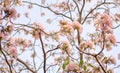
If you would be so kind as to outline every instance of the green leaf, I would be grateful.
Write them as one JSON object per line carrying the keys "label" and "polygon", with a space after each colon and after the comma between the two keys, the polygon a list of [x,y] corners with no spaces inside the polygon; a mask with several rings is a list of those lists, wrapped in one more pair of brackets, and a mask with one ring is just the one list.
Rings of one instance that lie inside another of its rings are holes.
{"label": "green leaf", "polygon": [[85,63],[84,62],[83,60],[80,60],[79,66],[81,66]]}
{"label": "green leaf", "polygon": [[84,64],[84,67],[83,68],[85,72],[87,68]]}
{"label": "green leaf", "polygon": [[62,67],[64,70],[69,63],[69,60],[65,60],[62,66]]}

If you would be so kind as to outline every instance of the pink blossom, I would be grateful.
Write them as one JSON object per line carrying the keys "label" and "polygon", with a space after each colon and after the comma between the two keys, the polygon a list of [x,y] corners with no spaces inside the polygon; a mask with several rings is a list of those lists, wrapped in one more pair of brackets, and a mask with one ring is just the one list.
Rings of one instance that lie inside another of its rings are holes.
{"label": "pink blossom", "polygon": [[115,66],[116,64],[116,60],[112,55],[109,59],[110,63],[114,64]]}
{"label": "pink blossom", "polygon": [[71,25],[69,24],[65,25],[63,25],[61,29],[61,33],[62,32],[67,35],[71,35],[74,31]]}
{"label": "pink blossom", "polygon": [[95,49],[95,46],[93,42],[91,41],[87,41],[85,44],[86,46],[93,49],[94,47]]}
{"label": "pink blossom", "polygon": [[6,6],[10,5],[11,1],[12,0],[5,0],[5,4]]}
{"label": "pink blossom", "polygon": [[109,73],[114,73],[114,70],[113,69],[109,69],[108,72]]}
{"label": "pink blossom", "polygon": [[11,10],[10,8],[10,13],[11,13],[9,17],[12,18],[16,18],[17,16],[17,12],[13,7]]}
{"label": "pink blossom", "polygon": [[76,72],[80,70],[78,69],[80,69],[78,65],[73,62],[71,62],[67,65],[66,69],[68,72],[71,71],[75,71]]}
{"label": "pink blossom", "polygon": [[33,44],[31,40],[28,40],[27,45],[28,43],[28,47],[32,46]]}
{"label": "pink blossom", "polygon": [[108,37],[108,39],[110,42],[111,43],[114,45],[116,44],[116,40],[114,35],[113,34],[109,34]]}
{"label": "pink blossom", "polygon": [[80,49],[83,49],[85,46],[85,41],[82,41],[80,44]]}
{"label": "pink blossom", "polygon": [[39,39],[39,32],[34,30],[33,31],[32,35],[35,39]]}
{"label": "pink blossom", "polygon": [[107,51],[109,51],[113,48],[111,48],[111,44],[107,43],[106,46]]}
{"label": "pink blossom", "polygon": [[[39,37],[39,32],[43,31],[44,29],[44,28],[41,23],[37,22],[34,22],[33,25],[36,29],[34,29],[32,30],[32,34],[35,39],[38,39]],[[41,34],[43,34],[42,32]]]}
{"label": "pink blossom", "polygon": [[80,49],[88,48],[95,49],[95,46],[93,42],[89,40],[90,41],[82,41],[80,44]]}
{"label": "pink blossom", "polygon": [[105,14],[101,14],[101,20],[103,21],[103,25],[104,23],[106,27],[108,27],[112,28],[112,21],[111,17],[107,14],[103,13]]}
{"label": "pink blossom", "polygon": [[56,34],[54,38],[57,42],[58,41],[60,40],[60,34]]}
{"label": "pink blossom", "polygon": [[17,47],[11,46],[10,46],[8,50],[10,53],[11,54],[16,58],[17,58],[18,54],[18,52],[16,48]]}
{"label": "pink blossom", "polygon": [[83,28],[81,24],[79,22],[75,21],[70,24],[74,27],[72,28],[79,30],[80,34],[82,32]]}
{"label": "pink blossom", "polygon": [[19,38],[21,37],[17,38],[14,38],[14,40],[16,44],[16,46],[23,46],[24,50],[27,46],[28,47],[32,46],[32,41],[31,40],[27,40],[23,38]]}
{"label": "pink blossom", "polygon": [[38,28],[42,30],[44,30],[44,28],[41,23],[37,22],[35,22],[33,23],[34,27]]}
{"label": "pink blossom", "polygon": [[17,16],[17,12],[14,8],[8,9],[8,8],[4,10],[6,14],[6,16],[7,14],[9,18],[16,18]]}
{"label": "pink blossom", "polygon": [[66,41],[63,41],[62,44],[61,48],[62,50],[68,52],[66,53],[71,53],[70,43]]}
{"label": "pink blossom", "polygon": [[108,14],[102,13],[104,14],[101,14],[99,19],[96,20],[94,25],[96,29],[96,30],[100,30],[109,31],[113,26],[112,27],[112,22],[111,18]]}

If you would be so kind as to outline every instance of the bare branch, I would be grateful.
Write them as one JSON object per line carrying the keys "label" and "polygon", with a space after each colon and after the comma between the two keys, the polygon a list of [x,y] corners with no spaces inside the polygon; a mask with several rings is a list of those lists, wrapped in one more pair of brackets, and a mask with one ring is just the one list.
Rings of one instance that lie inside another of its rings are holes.
{"label": "bare branch", "polygon": [[24,65],[25,65],[25,67],[33,73],[37,73],[31,69],[25,62],[18,58],[17,57],[17,61],[18,61]]}
{"label": "bare branch", "polygon": [[61,15],[71,20],[72,21],[74,20],[70,17],[62,13],[59,13],[55,11],[48,6],[43,6],[36,3],[29,2],[27,1],[23,1],[23,3],[26,3],[34,5],[47,9],[57,15]]}
{"label": "bare branch", "polygon": [[44,66],[43,67],[44,73],[46,73],[46,55],[44,47],[44,44],[42,40],[41,33],[40,31],[39,33],[39,37],[42,48],[42,50],[44,58]]}

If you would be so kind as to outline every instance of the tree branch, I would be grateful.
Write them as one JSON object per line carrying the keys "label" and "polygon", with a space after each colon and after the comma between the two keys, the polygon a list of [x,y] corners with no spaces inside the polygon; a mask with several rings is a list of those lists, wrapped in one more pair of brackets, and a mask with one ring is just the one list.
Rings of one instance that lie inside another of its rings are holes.
{"label": "tree branch", "polygon": [[80,22],[81,24],[82,16],[83,9],[85,5],[85,0],[83,0],[83,4],[80,12],[80,18],[79,16]]}
{"label": "tree branch", "polygon": [[97,57],[98,56],[94,56],[96,60],[100,66],[104,73],[107,73],[99,61]]}
{"label": "tree branch", "polygon": [[8,66],[10,70],[10,73],[12,73],[12,70],[11,65],[10,65],[4,52],[2,51],[1,40],[0,41],[0,50],[3,55]]}
{"label": "tree branch", "polygon": [[25,65],[25,67],[33,73],[37,73],[31,69],[25,62],[18,58],[17,57],[17,61],[18,61],[24,65]]}
{"label": "tree branch", "polygon": [[89,15],[96,9],[101,6],[105,4],[116,4],[112,2],[103,2],[93,8],[92,11],[91,9],[89,13],[88,11],[88,13],[85,17],[82,23],[83,25]]}
{"label": "tree branch", "polygon": [[36,3],[34,3],[26,1],[21,1],[24,3],[26,3],[34,5],[47,9],[57,15],[61,15],[71,20],[72,21],[74,20],[70,17],[62,13],[59,13],[55,11],[48,6],[43,6]]}
{"label": "tree branch", "polygon": [[39,37],[42,48],[42,50],[44,58],[44,66],[43,67],[44,73],[46,73],[46,55],[44,47],[44,44],[42,40],[41,33],[40,31],[39,33]]}

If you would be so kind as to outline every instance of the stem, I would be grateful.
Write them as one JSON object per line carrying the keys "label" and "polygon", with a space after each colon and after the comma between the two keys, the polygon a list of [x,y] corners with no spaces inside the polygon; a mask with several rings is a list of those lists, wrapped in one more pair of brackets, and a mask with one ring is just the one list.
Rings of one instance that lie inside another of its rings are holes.
{"label": "stem", "polygon": [[80,22],[81,24],[82,16],[83,9],[85,5],[85,0],[83,0],[83,4],[80,12],[80,18],[79,16]]}
{"label": "stem", "polygon": [[4,52],[2,51],[1,40],[0,41],[0,50],[4,57],[6,62],[9,67],[10,71],[10,73],[12,73],[12,69],[10,65]]}
{"label": "stem", "polygon": [[94,56],[96,60],[104,72],[105,73],[107,73],[99,61],[97,57],[98,55],[102,53],[105,47],[105,33],[106,32],[102,31],[103,41],[103,46],[100,52]]}
{"label": "stem", "polygon": [[44,47],[43,42],[41,35],[41,32],[39,32],[39,38],[42,46],[42,50],[44,57],[44,66],[43,67],[44,73],[46,73],[46,55]]}
{"label": "stem", "polygon": [[106,32],[102,31],[103,39],[103,43],[101,51],[96,55],[98,55],[102,53],[105,47],[105,33]]}
{"label": "stem", "polygon": [[100,66],[104,73],[107,73],[99,61],[97,57],[98,56],[94,56],[96,60]]}
{"label": "stem", "polygon": [[25,65],[25,67],[33,73],[37,73],[31,69],[25,62],[18,58],[17,57],[17,61],[18,61],[24,65]]}
{"label": "stem", "polygon": [[[77,30],[77,34],[78,40],[78,44],[79,46],[81,41],[80,40],[80,35],[79,30]],[[83,55],[81,51],[80,54],[80,60],[83,60]]]}

